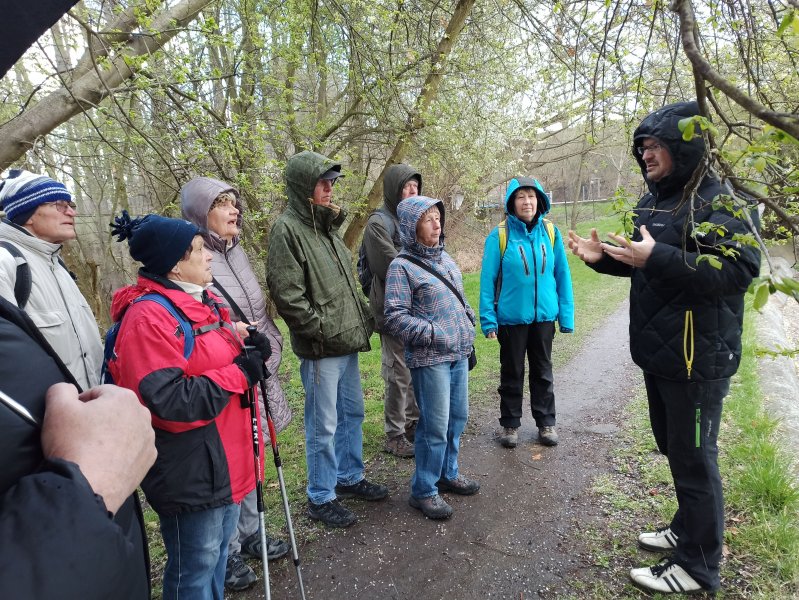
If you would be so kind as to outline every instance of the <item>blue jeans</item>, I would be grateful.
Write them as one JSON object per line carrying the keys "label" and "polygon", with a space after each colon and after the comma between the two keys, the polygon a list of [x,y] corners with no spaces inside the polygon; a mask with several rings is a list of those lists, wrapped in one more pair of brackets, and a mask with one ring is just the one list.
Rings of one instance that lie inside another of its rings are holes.
{"label": "blue jeans", "polygon": [[364,479],[364,467],[362,457],[362,425],[364,418],[364,406],[357,352],[350,355],[313,360],[300,359],[300,373],[305,392],[305,406],[304,410],[307,466],[308,476],[307,494],[310,501],[316,504],[323,504],[336,498],[335,484],[352,485]]}
{"label": "blue jeans", "polygon": [[438,493],[436,483],[440,478],[455,479],[459,474],[457,462],[460,438],[468,419],[468,359],[462,359],[457,361],[410,369],[416,398],[420,413],[415,440],[415,470],[411,482],[411,494],[418,498],[430,497]]}
{"label": "blue jeans", "polygon": [[228,543],[238,521],[240,506],[236,504],[228,504],[220,507],[170,516],[159,515],[161,531],[167,554],[167,561],[163,576],[163,600],[222,600],[224,596],[224,585]]}

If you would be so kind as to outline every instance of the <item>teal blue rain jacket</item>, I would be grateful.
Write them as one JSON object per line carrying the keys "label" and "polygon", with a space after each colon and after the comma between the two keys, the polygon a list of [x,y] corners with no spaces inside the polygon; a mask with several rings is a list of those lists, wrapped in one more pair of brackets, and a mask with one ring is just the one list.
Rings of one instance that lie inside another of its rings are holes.
{"label": "teal blue rain jacket", "polygon": [[[504,256],[500,255],[498,226],[494,228],[486,238],[482,265],[480,295],[480,319],[482,331],[486,335],[497,330],[498,325],[515,325],[557,321],[562,333],[571,333],[574,328],[574,305],[570,271],[560,232],[555,228],[554,245],[550,240],[543,218],[550,210],[550,202],[537,179],[517,178],[509,183],[505,201],[507,223],[508,241]],[[532,187],[536,193],[538,200],[538,210],[531,229],[528,233],[525,223],[513,215],[513,207],[509,205],[511,196],[519,187]],[[501,290],[496,308],[494,304],[498,275],[501,267],[502,275]]]}

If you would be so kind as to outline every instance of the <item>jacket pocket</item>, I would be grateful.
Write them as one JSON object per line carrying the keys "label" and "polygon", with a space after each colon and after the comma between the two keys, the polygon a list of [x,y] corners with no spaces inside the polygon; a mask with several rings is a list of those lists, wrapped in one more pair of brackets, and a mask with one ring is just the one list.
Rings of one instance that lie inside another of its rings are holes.
{"label": "jacket pocket", "polygon": [[530,271],[528,262],[523,248],[521,244],[518,247],[521,259],[524,267],[525,275],[528,276],[530,275]]}

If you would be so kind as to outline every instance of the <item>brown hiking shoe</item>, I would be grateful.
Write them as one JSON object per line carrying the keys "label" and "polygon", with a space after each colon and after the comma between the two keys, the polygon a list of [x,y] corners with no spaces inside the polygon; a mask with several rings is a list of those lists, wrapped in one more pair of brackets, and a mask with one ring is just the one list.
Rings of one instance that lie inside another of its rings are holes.
{"label": "brown hiking shoe", "polygon": [[445,519],[450,517],[453,512],[452,507],[437,494],[430,497],[421,498],[417,498],[413,495],[409,496],[409,505],[414,508],[420,510],[428,519]]}
{"label": "brown hiking shoe", "polygon": [[415,454],[415,448],[413,443],[408,441],[404,434],[401,434],[387,439],[384,449],[387,452],[396,456],[406,458],[413,457]]}
{"label": "brown hiking shoe", "polygon": [[505,427],[499,437],[499,441],[502,446],[508,448],[515,448],[518,443],[518,437],[517,428]]}
{"label": "brown hiking shoe", "polygon": [[549,446],[556,446],[558,443],[558,435],[555,426],[545,426],[538,429],[539,437],[539,441],[542,445]]}

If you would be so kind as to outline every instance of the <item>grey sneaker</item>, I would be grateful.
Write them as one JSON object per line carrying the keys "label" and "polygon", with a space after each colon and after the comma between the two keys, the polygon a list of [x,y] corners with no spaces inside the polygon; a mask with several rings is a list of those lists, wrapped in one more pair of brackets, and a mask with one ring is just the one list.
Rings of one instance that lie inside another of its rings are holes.
{"label": "grey sneaker", "polygon": [[539,441],[542,445],[549,446],[556,446],[558,443],[558,435],[555,426],[545,426],[543,427],[539,427],[538,431],[539,433]]}
{"label": "grey sneaker", "polygon": [[451,506],[443,500],[440,495],[437,494],[432,496],[423,498],[417,498],[413,495],[409,496],[409,505],[414,508],[420,510],[428,519],[444,519],[448,518],[452,515],[453,511]]}
{"label": "grey sneaker", "polygon": [[647,532],[641,533],[638,537],[638,542],[640,547],[645,550],[655,552],[669,552],[676,548],[678,536],[671,531],[670,527],[659,528],[654,532]]}
{"label": "grey sneaker", "polygon": [[230,554],[227,559],[224,585],[225,589],[232,591],[242,591],[247,589],[253,585],[257,580],[257,576],[253,570],[245,563],[240,554]]}
{"label": "grey sneaker", "polygon": [[415,447],[413,443],[408,441],[404,433],[387,439],[384,448],[385,451],[396,456],[405,458],[414,457],[415,453]]}
{"label": "grey sneaker", "polygon": [[507,448],[515,448],[518,443],[518,437],[517,428],[505,427],[502,432],[499,438],[499,441],[501,445]]}

